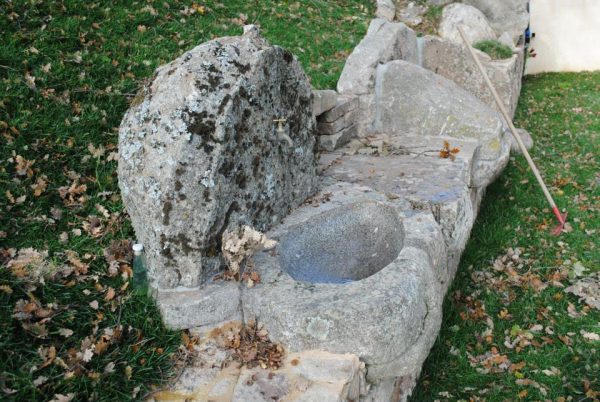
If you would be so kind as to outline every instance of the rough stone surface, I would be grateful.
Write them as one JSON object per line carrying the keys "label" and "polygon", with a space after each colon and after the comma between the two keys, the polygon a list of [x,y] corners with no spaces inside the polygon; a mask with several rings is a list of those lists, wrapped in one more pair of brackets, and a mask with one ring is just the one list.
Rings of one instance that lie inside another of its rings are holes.
{"label": "rough stone surface", "polygon": [[237,283],[220,281],[211,284],[207,284],[199,289],[187,290],[174,289],[157,291],[157,304],[166,327],[176,329],[183,329],[213,325],[226,321],[242,321],[241,308],[239,303],[240,291]]}
{"label": "rough stone surface", "polygon": [[335,107],[319,116],[318,122],[323,123],[328,123],[335,122],[343,116],[359,107],[359,101],[358,97],[350,96],[339,96],[336,103]]}
{"label": "rough stone surface", "polygon": [[320,135],[318,141],[319,139],[319,149],[325,151],[332,151],[336,149],[340,148],[350,142],[354,138],[358,137],[358,125],[353,125],[342,130],[335,134],[331,135]]}
{"label": "rough stone surface", "polygon": [[280,369],[274,370],[242,367],[231,359],[231,350],[224,347],[216,334],[225,333],[236,327],[240,328],[238,323],[231,323],[203,333],[199,336],[200,343],[193,346],[195,355],[171,389],[151,395],[150,401],[169,401],[182,402],[197,401],[234,402],[261,401],[269,402],[283,400],[287,401],[320,402],[357,401],[368,393],[369,386],[365,379],[366,370],[364,365],[355,354],[336,354],[314,350],[287,354]]}
{"label": "rough stone surface", "polygon": [[[124,203],[130,215],[139,241],[145,245],[150,277],[155,288],[195,287],[211,279],[222,265],[218,253],[221,234],[229,227],[246,224],[264,231],[284,217],[290,209],[300,204],[313,190],[316,179],[315,136],[316,130],[309,82],[300,65],[291,53],[279,47],[271,46],[251,28],[244,36],[221,38],[200,45],[167,65],[158,68],[152,81],[138,97],[123,119],[119,136],[119,181]],[[278,135],[273,118],[286,118],[285,129],[292,142],[292,147]]]}
{"label": "rough stone surface", "polygon": [[251,369],[243,368],[236,386],[232,400],[237,402],[254,401],[272,402],[274,400],[327,402],[350,401],[356,401],[367,392],[364,363],[360,361],[356,355],[348,354],[334,354],[322,351],[305,351],[288,355],[281,370],[271,371],[258,368]]}
{"label": "rough stone surface", "polygon": [[410,26],[416,26],[422,23],[423,19],[422,16],[428,11],[428,7],[421,4],[417,4],[411,1],[407,4],[402,4],[404,5],[396,7],[396,19]]}
{"label": "rough stone surface", "polygon": [[316,117],[328,111],[336,106],[337,102],[338,95],[336,91],[332,90],[313,90],[313,112]]}
{"label": "rough stone surface", "polygon": [[357,118],[358,114],[356,109],[352,111],[350,111],[336,120],[332,122],[322,122],[318,120],[317,129],[320,135],[332,135],[337,133],[348,127],[349,127],[357,123]]}
{"label": "rough stone surface", "polygon": [[508,32],[503,32],[498,38],[498,42],[507,46],[512,49],[515,49],[515,43],[512,37]]}
{"label": "rough stone surface", "polygon": [[[245,317],[255,317],[264,324],[272,338],[283,343],[292,350],[323,349],[333,353],[346,353],[351,350],[368,365],[368,378],[375,380],[404,374],[420,366],[433,342],[439,326],[441,310],[438,298],[443,285],[436,280],[435,268],[430,265],[430,260],[422,249],[404,246],[396,259],[377,272],[363,279],[339,284],[295,281],[287,274],[281,274],[282,254],[262,253],[255,255],[255,267],[263,280],[260,285],[241,293]],[[411,207],[401,200],[390,200],[383,193],[355,184],[336,181],[332,186],[323,189],[322,193],[331,193],[331,202],[302,207],[291,214],[284,223],[268,233],[269,237],[282,240],[300,226],[309,231],[337,214],[356,210],[358,219],[365,207],[385,210],[396,209],[398,214]],[[361,258],[350,245],[347,258]],[[379,231],[366,224],[364,230]],[[345,236],[338,236],[340,244],[346,241]]]}
{"label": "rough stone surface", "polygon": [[474,139],[478,141],[479,147],[475,160],[471,181],[472,187],[482,187],[487,185],[501,172],[508,160],[509,147],[504,138],[502,123],[498,114],[469,93],[451,81],[418,66],[402,61],[393,61],[379,67],[377,73],[377,84],[375,94],[375,116],[374,127],[377,132],[392,134],[435,136],[446,136],[461,139]]}
{"label": "rough stone surface", "polygon": [[437,6],[444,6],[448,4],[453,2],[455,0],[426,0],[427,4]]}
{"label": "rough stone surface", "polygon": [[378,64],[397,59],[402,59],[417,63],[417,44],[415,32],[403,24],[389,22],[382,19],[374,19],[370,24],[367,34],[355,48],[347,60],[337,85],[338,92],[342,94],[358,95],[373,92],[375,71]]}
{"label": "rough stone surface", "polygon": [[484,40],[496,39],[496,33],[489,24],[484,14],[476,8],[465,4],[458,3],[454,3],[447,6],[443,9],[442,17],[439,27],[438,32],[441,37],[457,43],[464,43],[457,28],[462,27],[468,40],[472,44]]}
{"label": "rough stone surface", "polygon": [[529,14],[526,8],[528,0],[462,0],[463,3],[470,5],[480,10],[487,18],[490,24],[497,33],[508,32],[512,37],[515,42],[518,37],[524,34],[529,22]]}
{"label": "rough stone surface", "polygon": [[[527,150],[530,150],[533,146],[533,140],[531,134],[526,130],[518,127],[517,132],[524,144]],[[521,150],[516,140],[512,134],[509,137],[510,140],[511,152],[521,154]]]}
{"label": "rough stone surface", "polygon": [[[317,283],[344,283],[361,280],[377,273],[395,260],[402,248],[404,235],[400,219],[393,207],[372,203],[365,203],[321,213],[314,225],[307,224],[292,228],[281,237],[278,249],[282,270],[298,281]],[[344,241],[340,242],[339,233],[345,233]]]}
{"label": "rough stone surface", "polygon": [[[432,214],[443,238],[445,247],[440,249],[440,238],[430,237],[435,232],[431,226],[413,225],[411,231],[405,230],[407,244],[421,249],[431,257],[430,263],[440,283],[447,284],[455,271],[454,254],[461,254],[468,239],[475,215],[469,189],[467,184],[471,175],[472,159],[476,149],[472,144],[453,141],[452,146],[460,148],[463,160],[441,159],[435,150],[428,156],[416,157],[417,152],[423,152],[436,141],[441,145],[443,139],[429,138],[429,146],[425,147],[415,140],[415,148],[405,148],[409,153],[398,155],[393,150],[389,156],[361,155],[346,156],[338,160],[327,169],[324,174],[338,180],[362,185],[391,197],[407,200],[414,209],[428,211]],[[411,139],[399,137],[392,141],[410,143]],[[391,143],[392,149],[398,149]]]}
{"label": "rough stone surface", "polygon": [[393,21],[396,13],[396,8],[392,0],[377,0],[376,7],[376,17],[388,21]]}
{"label": "rough stone surface", "polygon": [[[453,81],[460,86],[473,94],[492,108],[497,108],[493,97],[475,63],[471,58],[467,50],[463,45],[432,36],[422,37],[423,49],[423,62],[422,66]],[[488,74],[507,110],[512,118],[516,109],[520,93],[524,59],[524,48],[518,47],[512,57],[502,60],[491,60],[489,56],[475,49],[475,51]]]}

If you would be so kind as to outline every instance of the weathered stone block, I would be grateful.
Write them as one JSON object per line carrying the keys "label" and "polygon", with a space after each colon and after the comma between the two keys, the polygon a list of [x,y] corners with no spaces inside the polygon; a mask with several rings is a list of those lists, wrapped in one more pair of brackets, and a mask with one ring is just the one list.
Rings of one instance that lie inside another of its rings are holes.
{"label": "weathered stone block", "polygon": [[397,59],[402,59],[417,63],[417,44],[415,32],[402,23],[394,23],[379,19],[374,19],[370,24],[367,34],[355,48],[347,60],[337,85],[338,93],[358,95],[372,92],[376,67],[381,63]]}
{"label": "weathered stone block", "polygon": [[218,324],[227,321],[242,321],[241,308],[239,303],[240,295],[239,284],[235,282],[218,282],[214,284],[207,284],[200,289],[186,290],[163,290],[157,293],[157,304],[166,326],[173,329],[187,329],[193,327],[201,327]]}
{"label": "weathered stone block", "polygon": [[335,107],[337,102],[338,95],[336,91],[332,90],[313,90],[313,112],[316,117],[331,109]]}
{"label": "weathered stone block", "polygon": [[[264,232],[312,193],[316,180],[316,160],[315,153],[316,129],[309,81],[295,57],[284,49],[270,45],[251,28],[242,36],[215,39],[195,48],[168,64],[157,69],[152,81],[143,91],[126,114],[121,124],[119,136],[119,182],[125,206],[130,215],[138,240],[145,246],[150,277],[155,288],[194,287],[210,280],[222,267],[219,255],[221,234],[227,229],[244,223]],[[292,144],[279,135],[273,119],[282,117],[287,120],[284,126]]]}
{"label": "weathered stone block", "polygon": [[290,354],[285,360],[284,365],[280,370],[274,371],[263,370],[259,367],[251,369],[243,368],[233,394],[232,400],[236,402],[255,401],[269,402],[275,400],[281,400],[303,402],[314,401],[327,402],[350,401],[358,401],[360,397],[366,393],[365,368],[356,355],[348,354],[334,354],[316,350]]}
{"label": "weathered stone block", "polygon": [[[463,45],[432,36],[422,37],[423,47],[423,67],[428,69],[451,80],[477,97],[492,108],[497,109],[494,99],[475,63],[471,58],[467,50]],[[475,50],[511,117],[513,116],[517,106],[520,93],[524,59],[524,49],[520,46],[510,58],[502,60],[491,60],[489,56],[482,52]]]}
{"label": "weathered stone block", "polygon": [[[517,134],[519,135],[527,150],[530,150],[533,146],[533,140],[531,134],[526,130],[521,128],[517,128]],[[511,152],[519,154],[523,154],[516,140],[512,134],[509,135],[511,150]]]}
{"label": "weathered stone block", "polygon": [[319,135],[319,149],[326,151],[332,151],[341,147],[349,143],[350,141],[358,136],[358,125],[356,124],[342,130],[335,134],[331,135]]}
{"label": "weathered stone block", "polygon": [[318,121],[322,123],[329,123],[333,122],[337,120],[349,112],[358,108],[359,102],[358,97],[348,96],[339,96],[336,103],[335,107],[319,116]]}
{"label": "weathered stone block", "polygon": [[529,14],[527,11],[527,6],[528,0],[462,0],[462,3],[468,4],[482,11],[491,25],[497,33],[508,32],[512,37],[515,42],[518,37],[523,34],[529,23]]}
{"label": "weathered stone block", "polygon": [[428,70],[404,61],[392,61],[378,68],[375,95],[375,118],[374,127],[377,132],[392,134],[435,136],[444,136],[477,140],[480,146],[474,166],[474,171],[471,178],[473,186],[480,187],[489,184],[504,167],[508,159],[508,144],[504,142],[502,124],[499,114],[488,107],[474,96],[451,81]]}
{"label": "weathered stone block", "polygon": [[377,0],[376,9],[376,17],[382,19],[389,21],[393,21],[395,16],[396,10],[393,0]]}
{"label": "weathered stone block", "polygon": [[336,120],[332,122],[317,122],[317,130],[320,135],[332,135],[337,133],[348,127],[357,123],[357,118],[358,114],[356,109],[347,113]]}
{"label": "weathered stone block", "polygon": [[439,35],[443,38],[458,43],[462,44],[463,42],[457,28],[462,27],[468,40],[473,44],[480,41],[496,39],[497,34],[489,24],[484,14],[476,8],[469,5],[458,3],[453,3],[444,8],[438,31]]}

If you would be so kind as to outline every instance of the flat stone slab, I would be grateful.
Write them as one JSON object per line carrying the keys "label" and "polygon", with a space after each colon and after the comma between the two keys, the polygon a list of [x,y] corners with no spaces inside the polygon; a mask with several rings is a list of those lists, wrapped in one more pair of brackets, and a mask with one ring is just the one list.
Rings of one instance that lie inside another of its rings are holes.
{"label": "flat stone slab", "polygon": [[199,401],[234,402],[260,401],[271,402],[275,400],[337,402],[337,401],[358,400],[368,394],[369,386],[365,379],[366,371],[365,365],[355,354],[335,354],[323,351],[309,350],[296,353],[287,353],[280,368],[276,370],[264,369],[259,366],[253,368],[243,367],[232,359],[232,351],[223,345],[219,337],[240,328],[241,323],[234,322],[200,333],[193,331],[198,337],[200,342],[193,346],[192,359],[169,389],[152,395],[149,401],[160,402],[164,401],[179,402]]}

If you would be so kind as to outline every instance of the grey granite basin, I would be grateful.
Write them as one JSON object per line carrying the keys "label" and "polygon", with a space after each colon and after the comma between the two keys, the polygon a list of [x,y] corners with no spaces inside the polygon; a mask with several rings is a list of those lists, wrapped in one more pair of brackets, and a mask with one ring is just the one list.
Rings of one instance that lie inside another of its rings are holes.
{"label": "grey granite basin", "polygon": [[364,279],[378,272],[396,259],[403,246],[403,237],[402,224],[395,209],[388,205],[370,202],[350,205],[346,207],[322,213],[289,230],[280,240],[279,248],[281,269],[288,273],[291,277],[299,281],[315,283],[343,283]]}
{"label": "grey granite basin", "polygon": [[426,355],[435,337],[441,311],[438,301],[441,288],[436,278],[435,263],[415,240],[413,234],[420,233],[420,238],[431,237],[423,246],[428,249],[436,244],[442,246],[441,233],[436,233],[433,217],[423,214],[408,218],[403,212],[407,207],[401,199],[391,200],[384,194],[348,183],[337,183],[321,191],[331,194],[330,201],[316,205],[307,204],[293,211],[282,223],[266,234],[280,243],[274,249],[256,253],[253,257],[261,282],[250,288],[241,287],[243,316],[263,324],[272,339],[285,345],[288,351],[323,350],[333,353],[355,353],[367,366],[367,380],[372,381],[403,375]]}

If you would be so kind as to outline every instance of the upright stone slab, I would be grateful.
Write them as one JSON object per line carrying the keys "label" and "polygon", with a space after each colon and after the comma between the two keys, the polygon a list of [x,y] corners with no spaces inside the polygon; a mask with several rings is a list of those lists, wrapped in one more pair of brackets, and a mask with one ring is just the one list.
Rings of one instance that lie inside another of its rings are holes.
{"label": "upright stone slab", "polygon": [[355,48],[347,60],[337,85],[338,93],[348,95],[361,95],[373,93],[375,71],[378,65],[396,59],[401,59],[417,63],[417,45],[416,34],[403,23],[395,23],[380,19],[374,19],[370,24],[367,34]]}
{"label": "upright stone slab", "polygon": [[475,139],[478,143],[471,181],[472,187],[482,187],[488,185],[501,171],[508,161],[509,143],[504,139],[503,124],[498,113],[487,106],[474,96],[451,81],[428,70],[404,61],[396,60],[378,67],[375,91],[375,116],[374,127],[377,132],[403,136],[411,135],[426,136],[445,136],[463,139]]}
{"label": "upright stone slab", "polygon": [[527,6],[528,0],[462,0],[463,3],[473,6],[483,12],[494,29],[497,33],[508,32],[514,39],[523,34],[529,23],[529,14],[527,10]]}
{"label": "upright stone slab", "polygon": [[469,5],[458,3],[453,3],[444,8],[438,31],[440,36],[443,38],[462,44],[463,42],[457,27],[462,27],[468,40],[472,44],[485,40],[491,40],[496,39],[497,35],[488,22],[484,14],[476,8]]}
{"label": "upright stone slab", "polygon": [[[221,269],[220,240],[224,230],[240,224],[247,224],[263,231],[275,224],[310,195],[316,182],[315,125],[310,84],[299,63],[289,51],[267,44],[255,28],[248,28],[243,36],[219,38],[200,45],[172,62],[157,69],[151,82],[138,96],[122,121],[119,138],[120,159],[118,172],[123,201],[131,217],[137,237],[145,246],[150,277],[155,288],[167,289],[179,286],[196,287],[211,279]],[[273,119],[284,118],[284,135],[279,134]]]}
{"label": "upright stone slab", "polygon": [[[495,101],[482,75],[463,44],[433,36],[422,37],[423,61],[422,66],[453,81],[460,86],[473,94],[492,108],[497,109]],[[513,116],[517,106],[520,93],[524,59],[524,47],[517,47],[509,58],[500,60],[493,60],[486,54],[476,49],[474,49],[511,117]]]}

